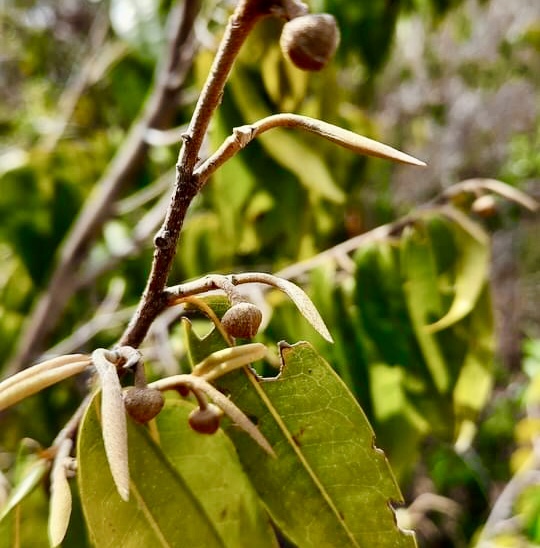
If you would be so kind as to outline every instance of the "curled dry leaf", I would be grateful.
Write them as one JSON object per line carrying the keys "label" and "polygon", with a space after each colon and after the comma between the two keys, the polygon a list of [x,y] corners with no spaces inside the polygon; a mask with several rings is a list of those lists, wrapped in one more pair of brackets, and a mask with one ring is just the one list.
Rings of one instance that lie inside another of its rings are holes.
{"label": "curled dry leaf", "polygon": [[267,352],[266,346],[261,343],[251,343],[245,345],[227,348],[214,352],[194,367],[192,374],[203,378],[207,381],[217,378],[229,372],[249,364],[265,357]]}
{"label": "curled dry leaf", "polygon": [[0,411],[54,384],[84,371],[91,363],[90,359],[86,356],[82,355],[71,355],[45,361],[24,370],[8,378],[0,384]]}
{"label": "curled dry leaf", "polygon": [[54,547],[60,545],[65,536],[69,523],[72,506],[72,500],[71,493],[67,478],[66,463],[73,444],[72,439],[65,439],[61,444],[55,457],[50,477],[51,482],[50,491],[48,530],[50,543]]}
{"label": "curled dry leaf", "polygon": [[320,120],[305,116],[287,113],[288,114],[278,114],[266,117],[252,124],[252,137],[256,137],[257,135],[274,127],[292,127],[302,129],[316,134],[356,153],[386,159],[417,166],[426,166],[425,162],[382,143],[329,123]]}
{"label": "curled dry leaf", "polygon": [[483,178],[466,179],[454,186],[458,188],[463,188],[464,190],[474,192],[480,189],[484,190],[488,190],[520,205],[533,212],[540,210],[540,204],[531,197],[517,189],[497,179]]}
{"label": "curled dry leaf", "polygon": [[112,476],[119,494],[122,499],[127,501],[129,497],[129,475],[127,429],[126,418],[122,393],[122,388],[117,373],[115,365],[107,360],[107,351],[103,349],[96,349],[92,355],[92,359],[100,378],[102,390],[101,399],[101,415],[103,437],[105,449]]}
{"label": "curled dry leaf", "polygon": [[269,274],[261,273],[247,273],[245,274],[234,275],[234,279],[236,283],[256,282],[263,283],[274,286],[284,292],[294,303],[302,314],[320,335],[329,342],[334,342],[323,320],[315,306],[307,295],[300,287],[289,281]]}

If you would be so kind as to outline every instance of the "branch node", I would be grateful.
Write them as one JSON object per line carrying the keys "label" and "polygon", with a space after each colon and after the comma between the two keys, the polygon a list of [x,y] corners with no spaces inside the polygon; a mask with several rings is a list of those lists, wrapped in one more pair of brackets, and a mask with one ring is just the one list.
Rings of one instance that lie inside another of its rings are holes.
{"label": "branch node", "polygon": [[169,230],[163,229],[158,232],[154,238],[154,246],[159,249],[166,249],[170,248],[173,242],[172,241],[171,235]]}

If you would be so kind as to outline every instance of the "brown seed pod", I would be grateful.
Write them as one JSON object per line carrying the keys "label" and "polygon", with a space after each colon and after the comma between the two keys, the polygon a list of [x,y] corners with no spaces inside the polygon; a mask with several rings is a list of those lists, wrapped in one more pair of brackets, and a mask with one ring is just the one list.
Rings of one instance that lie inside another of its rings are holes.
{"label": "brown seed pod", "polygon": [[196,431],[203,434],[212,434],[216,432],[220,425],[221,417],[223,413],[220,408],[210,402],[204,409],[197,407],[190,412],[188,419],[191,428]]}
{"label": "brown seed pod", "polygon": [[225,313],[222,318],[221,322],[227,333],[233,337],[248,339],[253,338],[257,333],[262,320],[262,314],[259,308],[251,303],[247,302],[241,302],[232,305]]}
{"label": "brown seed pod", "polygon": [[329,14],[308,14],[290,20],[283,27],[280,39],[280,45],[283,53],[292,61],[294,65],[303,70],[314,71],[321,70],[334,55],[340,40],[340,35],[335,18]]}
{"label": "brown seed pod", "polygon": [[125,391],[123,395],[126,410],[131,417],[136,421],[140,423],[145,423],[151,420],[160,412],[164,405],[164,400],[160,391],[152,388],[143,388],[133,387]]}

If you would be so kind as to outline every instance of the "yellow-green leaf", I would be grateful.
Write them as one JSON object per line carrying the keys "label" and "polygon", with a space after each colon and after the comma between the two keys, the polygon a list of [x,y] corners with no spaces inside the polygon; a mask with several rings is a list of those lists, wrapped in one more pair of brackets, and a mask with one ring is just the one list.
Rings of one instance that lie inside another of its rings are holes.
{"label": "yellow-green leaf", "polygon": [[169,399],[157,419],[160,446],[169,461],[185,480],[191,490],[196,494],[205,510],[223,539],[226,546],[233,548],[244,546],[263,548],[277,547],[277,543],[268,518],[256,493],[240,465],[234,446],[221,429],[213,435],[202,435],[192,430],[188,424],[188,414],[195,407],[193,403],[179,399]]}
{"label": "yellow-green leaf", "polygon": [[128,422],[128,429],[130,477],[130,500],[126,502],[121,499],[115,487],[108,465],[102,438],[99,416],[99,394],[92,401],[82,422],[78,442],[78,479],[82,504],[91,539],[95,545],[101,548],[122,546],[122,548],[190,546],[220,547],[225,546],[214,525],[184,480],[167,460],[144,427]]}
{"label": "yellow-green leaf", "polygon": [[450,309],[440,319],[425,328],[430,332],[435,332],[446,328],[456,323],[469,314],[474,307],[486,282],[489,263],[489,238],[480,226],[474,223],[458,210],[448,210],[447,212],[454,222],[452,226],[459,254],[457,258],[455,270],[455,278],[453,286],[454,296]]}
{"label": "yellow-green leaf", "polygon": [[307,342],[292,346],[282,343],[280,348],[283,367],[278,378],[260,380],[250,372],[237,372],[222,378],[219,382],[230,394],[234,402],[256,422],[275,450],[277,458],[269,457],[248,437],[231,425],[227,430],[236,446],[242,464],[278,526],[293,543],[304,548],[329,546],[378,548],[415,546],[414,536],[405,533],[397,528],[389,502],[401,500],[401,496],[383,452],[374,447],[374,434],[363,412],[340,378]]}

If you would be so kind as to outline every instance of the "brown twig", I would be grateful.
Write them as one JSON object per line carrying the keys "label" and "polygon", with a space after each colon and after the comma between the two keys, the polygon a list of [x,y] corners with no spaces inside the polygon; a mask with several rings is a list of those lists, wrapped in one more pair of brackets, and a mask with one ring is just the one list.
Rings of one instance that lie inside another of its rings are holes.
{"label": "brown twig", "polygon": [[412,165],[425,166],[425,163],[413,157],[381,143],[331,124],[305,116],[289,113],[281,113],[263,118],[251,124],[234,128],[232,135],[228,137],[214,154],[209,158],[196,170],[195,174],[202,184],[222,165],[259,135],[269,130],[280,127],[296,128],[316,134],[358,154],[363,154],[392,160]]}
{"label": "brown twig", "polygon": [[124,143],[115,156],[108,169],[97,184],[95,190],[83,208],[61,249],[58,263],[49,283],[35,307],[20,339],[16,353],[6,370],[8,375],[28,365],[43,349],[47,337],[57,323],[76,286],[79,269],[85,258],[89,246],[113,211],[113,205],[121,190],[135,175],[144,161],[149,146],[145,139],[148,128],[160,128],[168,126],[176,108],[178,93],[190,68],[195,48],[193,24],[199,8],[199,1],[193,0],[178,5],[172,10],[169,23],[170,35],[167,54],[164,62],[157,72],[154,87],[140,117],[133,125]]}
{"label": "brown twig", "polygon": [[137,347],[142,342],[155,318],[168,305],[164,291],[175,254],[179,236],[188,208],[200,189],[201,183],[194,173],[195,166],[199,160],[199,152],[211,118],[220,103],[225,84],[231,71],[239,50],[253,27],[259,19],[271,14],[279,3],[268,0],[241,0],[229,20],[205,85],[198,100],[189,128],[183,137],[184,141],[177,163],[177,173],[174,191],[163,225],[154,240],[155,248],[151,272],[145,289],[137,310],[121,339],[119,344]]}

